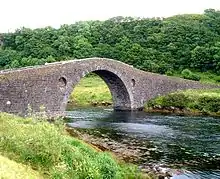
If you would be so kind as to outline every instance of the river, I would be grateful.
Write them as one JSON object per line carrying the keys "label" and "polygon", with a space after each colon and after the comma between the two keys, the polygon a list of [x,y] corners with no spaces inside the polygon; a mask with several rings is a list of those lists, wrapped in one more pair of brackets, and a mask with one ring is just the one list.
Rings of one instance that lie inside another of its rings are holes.
{"label": "river", "polygon": [[220,119],[211,117],[190,117],[170,115],[152,114],[139,111],[135,112],[116,112],[110,109],[96,108],[90,108],[86,109],[77,109],[67,112],[67,117],[69,118],[68,125],[75,128],[86,129],[95,133],[97,131],[102,134],[119,142],[135,146],[135,147],[144,149],[149,148],[148,155],[145,155],[136,163],[141,166],[146,165],[162,165],[171,168],[179,169],[179,173],[172,178],[175,179],[220,179]]}

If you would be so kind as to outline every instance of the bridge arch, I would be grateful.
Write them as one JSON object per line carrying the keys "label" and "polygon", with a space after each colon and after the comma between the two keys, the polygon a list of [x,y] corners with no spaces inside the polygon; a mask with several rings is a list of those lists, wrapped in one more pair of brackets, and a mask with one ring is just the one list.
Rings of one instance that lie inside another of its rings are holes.
{"label": "bridge arch", "polygon": [[117,72],[113,72],[113,70],[112,70],[101,68],[93,70],[94,69],[92,69],[88,71],[81,71],[77,76],[79,77],[75,80],[70,80],[68,85],[68,76],[67,78],[63,77],[60,77],[59,81],[63,81],[62,82],[61,86],[66,84],[67,86],[67,90],[64,96],[63,101],[63,105],[61,110],[67,109],[66,108],[69,97],[78,83],[79,83],[82,78],[91,73],[93,73],[97,75],[105,82],[108,87],[112,97],[113,103],[113,109],[116,110],[131,110],[132,108],[132,103],[133,95],[131,89],[130,91],[130,86],[134,85],[134,79],[132,79],[129,84],[126,79],[125,79]]}
{"label": "bridge arch", "polygon": [[74,88],[85,75],[93,72],[100,76],[107,84],[112,94],[115,110],[133,110],[142,109],[145,101],[147,101],[158,95],[162,95],[172,91],[191,89],[202,89],[219,88],[219,85],[202,84],[198,82],[187,80],[141,71],[121,62],[109,59],[99,58],[95,57],[95,58],[57,62],[36,67],[30,67],[18,69],[0,71],[0,111],[5,112],[14,113],[22,115],[27,115],[31,110],[31,113],[37,113],[44,109],[47,114],[53,116],[61,115],[65,114],[66,106],[70,95]]}

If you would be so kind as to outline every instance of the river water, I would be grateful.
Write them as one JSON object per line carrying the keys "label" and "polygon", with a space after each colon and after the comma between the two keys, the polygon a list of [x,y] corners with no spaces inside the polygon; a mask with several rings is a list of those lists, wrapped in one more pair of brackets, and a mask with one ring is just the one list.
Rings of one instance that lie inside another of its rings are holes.
{"label": "river water", "polygon": [[163,165],[170,168],[179,169],[179,174],[174,176],[173,179],[220,179],[220,119],[209,117],[187,117],[170,115],[152,114],[139,111],[137,112],[116,112],[110,109],[94,108],[90,108],[88,109],[77,109],[67,112],[67,117],[70,119],[68,125],[75,128],[79,128],[101,133],[117,141],[118,142],[125,143],[136,146],[140,148],[150,148],[150,155],[143,156],[141,160],[137,163],[140,165],[150,164],[151,165]]}

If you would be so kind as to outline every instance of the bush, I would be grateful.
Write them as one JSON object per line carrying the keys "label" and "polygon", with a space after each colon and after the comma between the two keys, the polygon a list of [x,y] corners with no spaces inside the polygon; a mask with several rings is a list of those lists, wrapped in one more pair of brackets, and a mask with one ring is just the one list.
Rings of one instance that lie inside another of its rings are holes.
{"label": "bush", "polygon": [[190,76],[192,73],[189,69],[184,69],[181,73],[183,76],[184,77]]}
{"label": "bush", "polygon": [[217,76],[213,79],[217,82],[220,82],[220,76]]}
{"label": "bush", "polygon": [[202,114],[207,114],[220,115],[220,89],[216,89],[210,90],[188,90],[186,91],[169,94],[165,96],[160,96],[154,99],[148,101],[148,102],[145,106],[146,108],[161,109],[174,109],[170,107],[190,110],[193,112],[198,111],[204,113]]}
{"label": "bush", "polygon": [[182,109],[186,108],[191,101],[189,97],[182,93],[173,93],[169,94],[165,96],[160,96],[156,98],[151,100],[147,103],[147,107],[158,108],[156,107],[160,106],[160,108],[168,108],[173,107],[177,108]]}
{"label": "bush", "polygon": [[198,81],[202,78],[200,76],[192,72],[188,69],[184,69],[181,73],[181,75],[182,75],[184,79],[194,80],[197,81]]}
{"label": "bush", "polygon": [[174,72],[172,70],[168,70],[168,72],[167,70],[165,74],[168,76],[173,76]]}
{"label": "bush", "polygon": [[181,93],[173,93],[171,94],[170,94],[166,96],[165,95],[162,99],[162,106],[165,107],[172,107],[170,106],[175,107],[181,109],[186,108],[184,107],[188,107],[187,106],[190,101],[189,99],[185,94]]}
{"label": "bush", "polygon": [[198,99],[198,106],[197,106],[199,110],[204,111],[216,112],[220,111],[220,98],[209,96],[202,96],[202,97]]}

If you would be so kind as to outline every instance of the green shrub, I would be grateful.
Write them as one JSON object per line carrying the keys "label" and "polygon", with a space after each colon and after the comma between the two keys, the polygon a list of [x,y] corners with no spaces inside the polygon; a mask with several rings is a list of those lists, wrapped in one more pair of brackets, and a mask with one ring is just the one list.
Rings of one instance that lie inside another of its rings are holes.
{"label": "green shrub", "polygon": [[162,100],[162,106],[165,107],[172,107],[170,106],[175,107],[181,109],[185,108],[188,104],[190,101],[189,99],[185,94],[181,93],[171,93],[173,94],[169,94],[163,97]]}
{"label": "green shrub", "polygon": [[181,73],[183,76],[184,77],[190,76],[192,73],[189,69],[184,69]]}
{"label": "green shrub", "polygon": [[192,72],[188,69],[184,69],[181,73],[181,75],[182,75],[184,79],[194,80],[197,81],[198,81],[202,78],[200,76]]}
{"label": "green shrub", "polygon": [[193,73],[189,78],[190,80],[199,81],[200,81],[201,77],[198,75]]}
{"label": "green shrub", "polygon": [[197,106],[199,110],[204,111],[216,112],[220,111],[220,98],[209,96],[203,96],[198,99],[198,103]]}
{"label": "green shrub", "polygon": [[189,97],[186,95],[182,93],[172,93],[165,96],[160,96],[156,98],[151,100],[147,103],[147,107],[158,108],[158,107],[163,108],[168,108],[173,107],[177,108],[182,109],[186,108],[191,101]]}
{"label": "green shrub", "polygon": [[219,115],[220,113],[220,90],[218,89],[210,89],[208,90],[189,90],[166,95],[167,96],[160,96],[156,98],[149,101],[148,102],[145,106],[146,108],[151,107],[149,108],[164,109],[170,109],[170,107],[173,107],[181,109],[187,109],[192,111],[199,111],[203,113],[204,114],[215,114]]}
{"label": "green shrub", "polygon": [[220,82],[220,76],[217,76],[213,79],[217,82]]}
{"label": "green shrub", "polygon": [[165,74],[168,76],[173,76],[174,72],[172,70],[168,70],[168,72],[167,70]]}
{"label": "green shrub", "polygon": [[145,104],[146,107],[155,108],[159,106],[162,107],[163,103],[162,105],[164,96],[159,96],[155,98],[148,101],[146,105]]}

